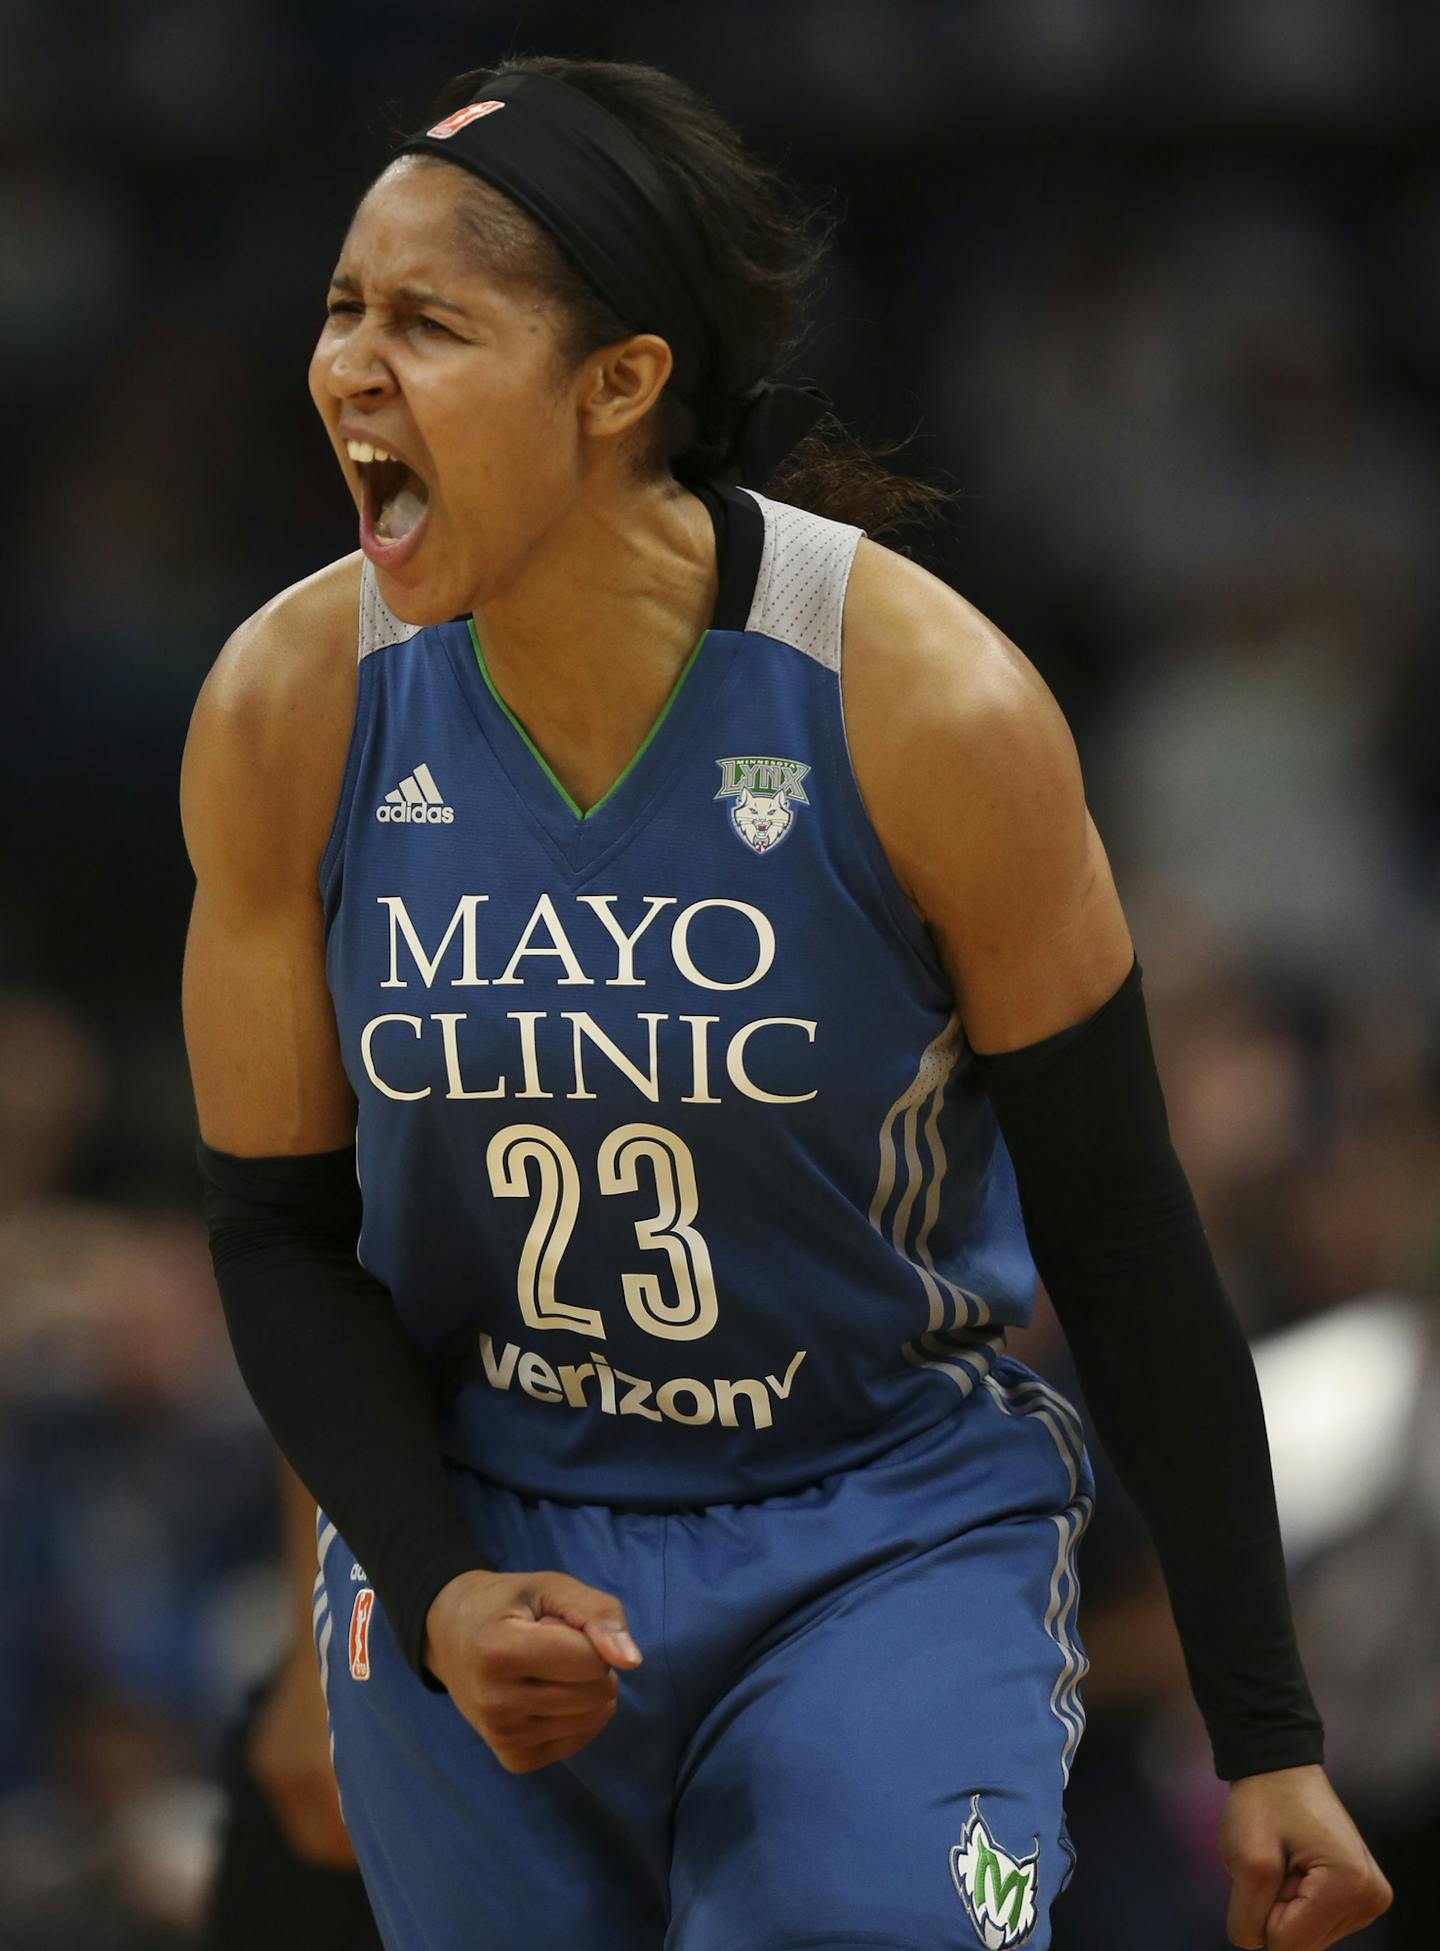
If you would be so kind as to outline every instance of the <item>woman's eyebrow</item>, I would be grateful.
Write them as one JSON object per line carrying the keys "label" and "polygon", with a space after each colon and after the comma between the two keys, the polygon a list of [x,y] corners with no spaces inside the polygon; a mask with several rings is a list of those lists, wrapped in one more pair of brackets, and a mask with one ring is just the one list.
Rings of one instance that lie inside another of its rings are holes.
{"label": "woman's eyebrow", "polygon": [[[394,295],[406,303],[413,305],[427,305],[447,310],[463,318],[471,319],[473,315],[456,302],[437,292],[404,285],[394,287]],[[340,272],[335,272],[330,279],[331,288],[353,294],[358,292],[359,288],[355,280]]]}
{"label": "woman's eyebrow", "polygon": [[466,309],[454,301],[437,292],[405,286],[399,286],[395,288],[397,296],[412,304],[420,304],[447,310],[467,319],[472,316]]}

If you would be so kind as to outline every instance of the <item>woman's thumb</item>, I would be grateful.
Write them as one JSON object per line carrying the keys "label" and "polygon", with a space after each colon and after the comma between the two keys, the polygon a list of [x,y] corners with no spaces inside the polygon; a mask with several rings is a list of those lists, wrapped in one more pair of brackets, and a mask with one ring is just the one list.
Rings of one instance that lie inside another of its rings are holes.
{"label": "woman's thumb", "polygon": [[602,1657],[611,1665],[634,1666],[640,1664],[643,1656],[629,1632],[623,1607],[612,1596],[593,1590],[586,1595],[593,1603],[593,1610],[588,1605],[582,1628]]}
{"label": "woman's thumb", "polygon": [[586,1635],[602,1658],[610,1665],[635,1666],[642,1661],[642,1653],[629,1633],[623,1606],[614,1596],[567,1578],[549,1588],[542,1603],[543,1610]]}

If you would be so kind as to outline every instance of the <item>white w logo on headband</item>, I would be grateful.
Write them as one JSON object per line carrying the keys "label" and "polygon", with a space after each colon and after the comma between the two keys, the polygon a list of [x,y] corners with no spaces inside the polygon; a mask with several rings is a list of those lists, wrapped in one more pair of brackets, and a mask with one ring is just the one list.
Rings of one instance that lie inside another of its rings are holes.
{"label": "white w logo on headband", "polygon": [[433,138],[449,138],[474,121],[507,105],[499,99],[472,103],[456,111],[426,131],[426,135]]}

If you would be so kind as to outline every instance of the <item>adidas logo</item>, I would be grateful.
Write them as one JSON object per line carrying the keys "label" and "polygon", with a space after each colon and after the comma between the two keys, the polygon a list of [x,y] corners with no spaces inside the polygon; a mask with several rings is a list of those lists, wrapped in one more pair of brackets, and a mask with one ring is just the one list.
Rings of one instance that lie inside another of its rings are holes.
{"label": "adidas logo", "polygon": [[454,822],[454,809],[443,802],[443,797],[427,765],[422,763],[394,789],[376,809],[375,818],[381,822],[428,824],[449,824]]}

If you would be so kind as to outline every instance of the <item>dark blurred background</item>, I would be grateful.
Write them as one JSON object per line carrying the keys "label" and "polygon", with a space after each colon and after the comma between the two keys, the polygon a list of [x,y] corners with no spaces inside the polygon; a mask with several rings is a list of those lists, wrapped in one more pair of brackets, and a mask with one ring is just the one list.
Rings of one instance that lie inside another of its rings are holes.
{"label": "dark blurred background", "polygon": [[[917,435],[906,463],[962,490],[953,519],[909,549],[988,612],[1037,661],[1071,718],[1146,971],[1174,1128],[1231,1289],[1258,1344],[1306,1652],[1330,1730],[1331,1769],[1401,1894],[1367,1948],[1440,1942],[1432,1866],[1440,1829],[1440,857],[1440,559],[1440,8],[1417,0],[736,0],[722,7],[345,0],[0,0],[0,407],[11,454],[0,737],[0,1940],[10,1951],[139,1951],[187,1943],[214,1858],[220,1732],[284,1636],[270,1449],[232,1371],[199,1226],[177,988],[190,885],[175,812],[178,760],[193,695],[225,635],[274,591],[355,546],[354,515],[306,396],[304,374],[338,240],[394,126],[416,125],[444,77],[516,49],[654,61],[699,85],[841,223],[804,361],[864,436]],[[1108,1486],[1087,1563],[1090,1731],[1072,1786],[1081,1868],[1056,1913],[1056,1951],[1220,1951],[1225,1898],[1212,1841],[1219,1799],[1145,1546],[1121,1494]],[[1064,1381],[1066,1363],[1044,1309],[1021,1353]]]}

